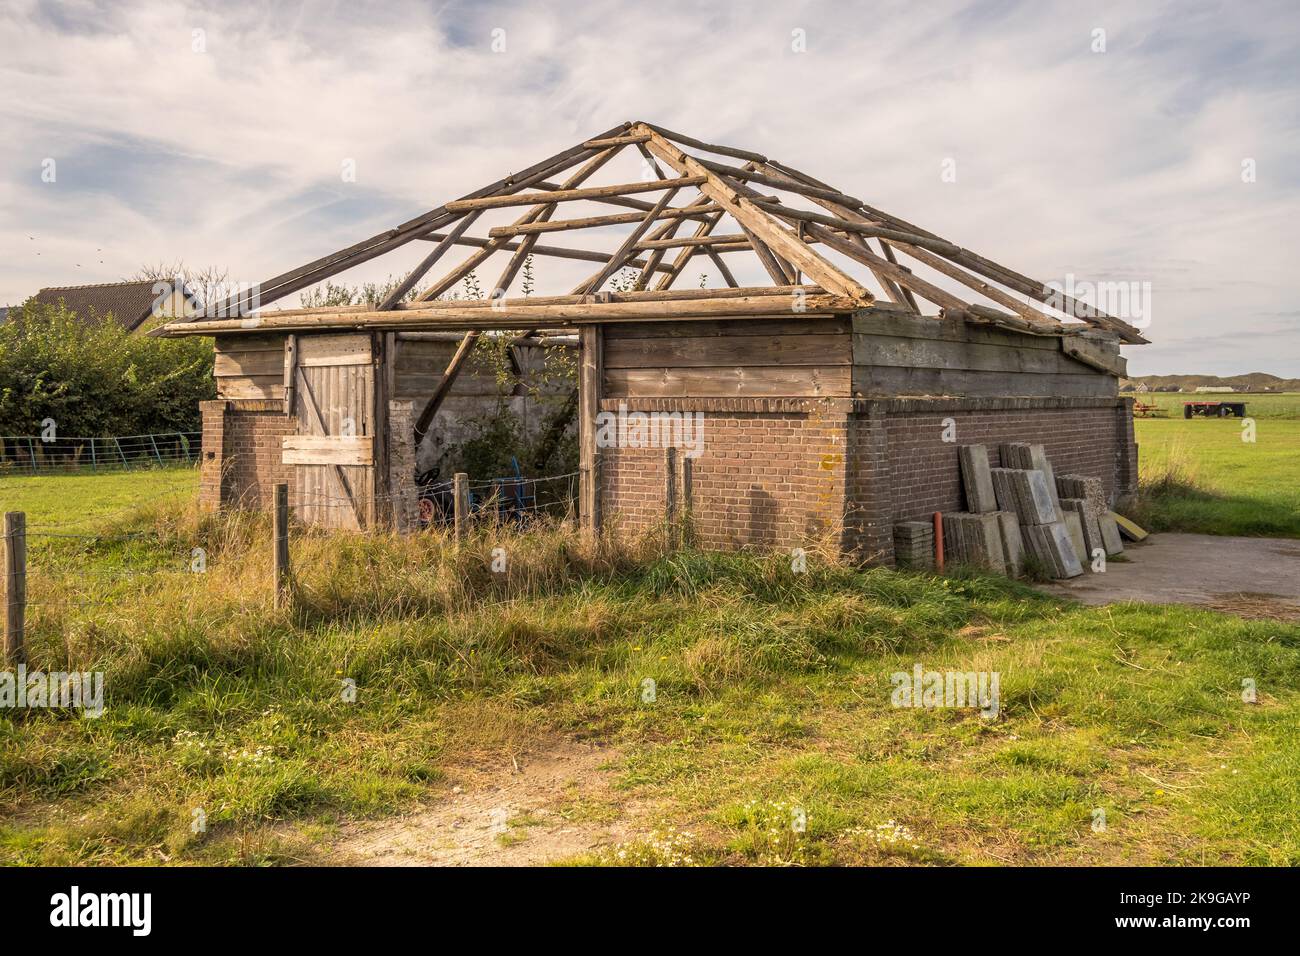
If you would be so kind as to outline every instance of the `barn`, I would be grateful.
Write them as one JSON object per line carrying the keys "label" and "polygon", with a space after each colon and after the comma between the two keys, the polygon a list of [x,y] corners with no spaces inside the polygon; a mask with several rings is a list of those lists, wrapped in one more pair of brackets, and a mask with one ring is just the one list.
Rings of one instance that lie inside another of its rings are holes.
{"label": "barn", "polygon": [[[791,548],[825,542],[863,561],[894,563],[892,528],[899,522],[962,508],[957,449],[970,443],[1042,443],[1060,471],[1098,478],[1112,504],[1136,492],[1137,461],[1130,399],[1118,396],[1122,345],[1147,341],[1134,326],[756,152],[711,144],[648,123],[631,121],[365,241],[266,281],[195,318],[168,324],[156,334],[213,336],[219,398],[204,407],[203,500],[208,507],[267,506],[274,482],[289,481],[301,521],[338,527],[407,526],[431,444],[462,426],[489,391],[475,359],[488,344],[509,355],[513,406],[527,428],[555,431],[568,413],[577,434],[578,516],[588,531],[633,532],[662,526],[667,515],[688,509],[696,542],[710,548]],[[359,306],[275,310],[271,303],[414,241],[430,247],[383,302]],[[577,275],[567,292],[542,295],[517,288],[521,270],[536,257]],[[486,295],[448,298],[495,255],[504,263]],[[541,374],[548,353],[569,354],[569,381]],[[470,254],[426,285],[429,272],[456,248]]]}

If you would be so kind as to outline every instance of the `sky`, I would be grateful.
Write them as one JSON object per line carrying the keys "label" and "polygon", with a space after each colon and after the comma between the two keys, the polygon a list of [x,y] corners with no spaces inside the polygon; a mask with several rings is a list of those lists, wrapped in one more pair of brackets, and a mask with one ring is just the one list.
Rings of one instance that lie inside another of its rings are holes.
{"label": "sky", "polygon": [[[1131,374],[1268,372],[1300,377],[1300,7],[1292,3],[886,2],[402,2],[37,2],[6,0],[0,8],[0,304],[17,304],[42,287],[116,281],[156,263],[227,269],[233,281],[255,283],[375,234],[625,121],[643,119],[704,140],[753,149],[1045,283],[1130,283],[1142,296],[1146,346],[1126,347]],[[430,248],[418,242],[343,275],[357,283],[402,273]],[[570,274],[558,266],[539,284],[562,283]]]}

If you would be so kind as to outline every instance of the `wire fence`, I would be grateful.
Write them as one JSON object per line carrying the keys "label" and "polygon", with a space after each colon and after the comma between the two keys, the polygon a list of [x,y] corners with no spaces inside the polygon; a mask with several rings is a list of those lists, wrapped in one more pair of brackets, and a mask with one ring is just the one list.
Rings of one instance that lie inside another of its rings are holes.
{"label": "wire fence", "polygon": [[39,474],[43,473],[132,469],[196,463],[201,450],[201,432],[176,432],[112,437],[61,437],[48,439],[41,436],[0,436],[0,474],[11,473]]}

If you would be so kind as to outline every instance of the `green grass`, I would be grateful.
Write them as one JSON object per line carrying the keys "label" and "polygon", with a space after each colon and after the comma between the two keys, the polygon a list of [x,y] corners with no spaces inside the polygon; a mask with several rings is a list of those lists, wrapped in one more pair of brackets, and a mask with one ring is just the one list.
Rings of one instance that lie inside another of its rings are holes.
{"label": "green grass", "polygon": [[92,529],[117,513],[134,508],[147,501],[182,502],[191,499],[198,486],[198,469],[192,465],[102,472],[84,471],[68,474],[44,475],[0,474],[0,509],[26,511],[28,526],[56,525],[76,529],[83,528]]}
{"label": "green grass", "polygon": [[1151,530],[1174,530],[1214,534],[1300,537],[1300,419],[1259,417],[1254,423],[1254,442],[1243,441],[1243,421],[1236,419],[1135,419],[1143,497],[1138,520]]}
{"label": "green grass", "polygon": [[[270,606],[268,528],[260,518],[203,516],[170,498],[139,511],[98,520],[105,538],[47,539],[31,560],[29,646],[32,667],[104,671],[108,709],[98,720],[46,712],[0,714],[0,861],[10,863],[282,863],[325,859],[337,823],[398,812],[441,791],[462,764],[575,736],[610,744],[619,803],[571,801],[584,815],[618,819],[626,802],[656,808],[643,833],[611,855],[574,862],[855,863],[1300,863],[1300,627],[1178,607],[1077,608],[1003,579],[854,570],[814,559],[800,576],[781,557],[657,554],[653,542],[594,549],[553,528],[524,535],[481,533],[458,552],[442,538],[296,534],[293,545],[299,597],[292,611]],[[998,671],[1002,713],[990,721],[969,710],[893,708],[890,676],[920,663],[930,670]],[[42,503],[69,497],[56,478],[25,486]],[[208,572],[192,575],[176,567],[196,545],[208,552]],[[506,575],[488,570],[496,546],[510,556]],[[1260,703],[1241,702],[1242,679],[1256,681]],[[1106,810],[1105,832],[1090,827],[1096,808]],[[642,700],[644,679],[655,681],[654,702]],[[807,823],[800,833],[786,825],[797,810]],[[345,700],[344,679],[356,681],[356,702]],[[108,535],[140,533],[127,548]],[[7,484],[7,507],[26,505]],[[200,808],[207,830],[191,827]]]}
{"label": "green grass", "polygon": [[1191,401],[1219,401],[1246,402],[1247,416],[1259,419],[1283,418],[1290,419],[1300,418],[1300,393],[1207,393],[1203,394],[1185,393],[1129,393],[1137,402],[1158,407],[1163,415],[1182,419],[1184,403]]}

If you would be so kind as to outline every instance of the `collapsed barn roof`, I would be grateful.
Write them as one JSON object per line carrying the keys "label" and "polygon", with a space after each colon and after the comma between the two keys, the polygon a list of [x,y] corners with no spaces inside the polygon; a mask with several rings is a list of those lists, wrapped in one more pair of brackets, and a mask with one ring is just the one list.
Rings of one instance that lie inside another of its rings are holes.
{"label": "collapsed barn roof", "polygon": [[[1005,327],[1029,334],[1059,335],[1094,329],[1133,344],[1147,341],[1132,325],[756,152],[708,143],[647,123],[628,122],[384,232],[275,277],[209,311],[208,316],[167,324],[158,334],[173,335],[350,329],[466,330],[468,345],[480,330],[560,328],[591,322],[836,314],[872,309],[924,314],[928,302],[944,317]],[[268,304],[418,240],[433,244],[427,255],[376,305],[265,311]],[[564,296],[509,295],[531,256],[591,262],[598,267]],[[447,294],[499,251],[510,255],[487,297],[447,300]],[[639,151],[646,179],[594,186],[589,180],[621,151]],[[689,263],[704,255],[727,284],[727,289],[672,289]],[[632,226],[605,251],[541,243],[549,234],[582,232],[607,242],[617,226]],[[727,260],[738,254],[756,257],[773,285],[741,287]],[[443,258],[455,248],[475,250],[417,295],[413,292]],[[593,203],[626,211],[556,220],[555,213],[568,203]],[[486,212],[520,209],[517,219],[476,236],[470,231]],[[612,292],[608,284],[635,269],[635,280]],[[937,284],[942,278],[968,291],[960,296]],[[935,283],[916,273],[917,266],[937,275]]]}

